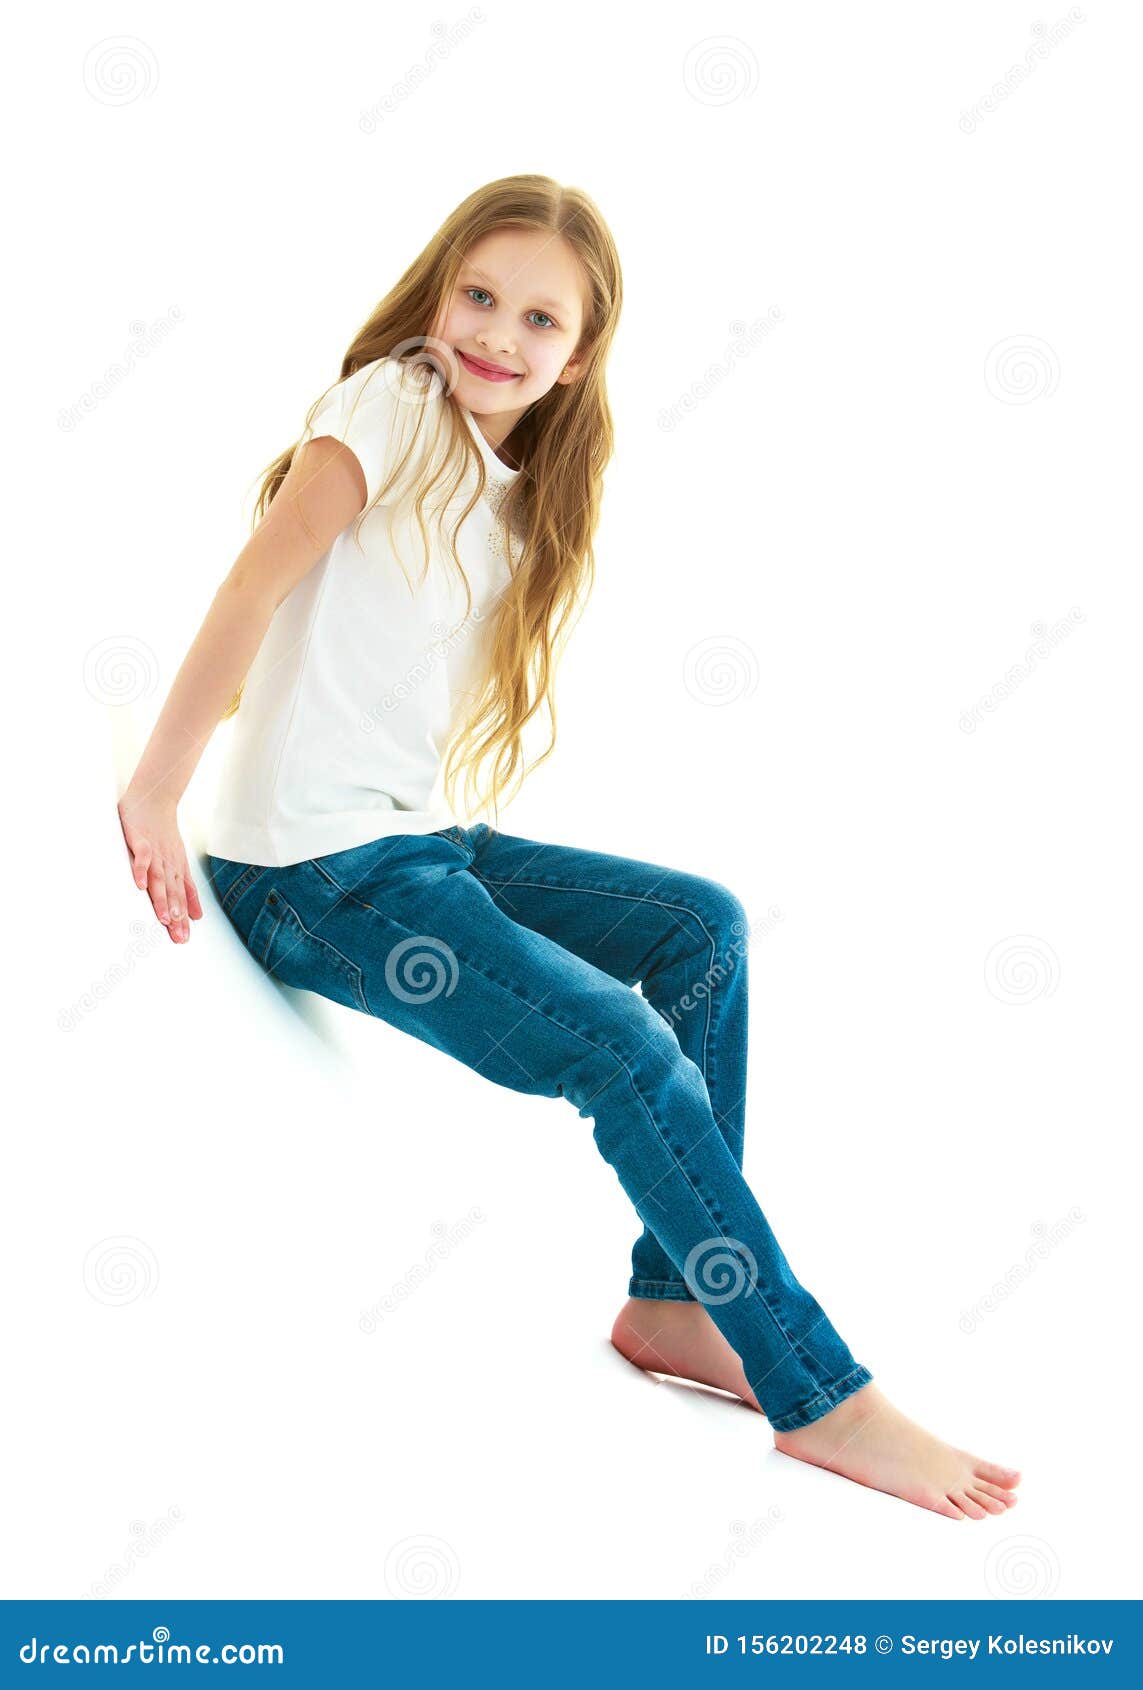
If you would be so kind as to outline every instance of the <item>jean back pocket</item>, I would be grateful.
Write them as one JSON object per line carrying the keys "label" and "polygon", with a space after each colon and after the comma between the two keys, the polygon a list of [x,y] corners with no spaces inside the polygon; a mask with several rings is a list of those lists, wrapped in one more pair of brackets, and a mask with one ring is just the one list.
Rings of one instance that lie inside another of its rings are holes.
{"label": "jean back pocket", "polygon": [[250,931],[247,948],[266,971],[287,985],[311,991],[366,1013],[371,1013],[365,994],[361,968],[329,941],[308,929],[279,891],[270,889]]}

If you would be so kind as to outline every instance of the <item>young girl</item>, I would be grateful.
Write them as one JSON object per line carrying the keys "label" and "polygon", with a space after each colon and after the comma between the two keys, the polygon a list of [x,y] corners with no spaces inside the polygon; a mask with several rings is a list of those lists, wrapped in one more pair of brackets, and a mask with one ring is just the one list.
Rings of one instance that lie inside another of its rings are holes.
{"label": "young girl", "polygon": [[[497,804],[523,780],[521,729],[546,704],[554,730],[553,670],[572,615],[590,589],[602,474],[613,446],[604,370],[622,303],[615,243],[590,198],[537,174],[493,181],[464,200],[369,318],[343,357],[341,377],[310,412],[300,440],[273,463],[262,486],[254,533],[218,590],[118,810],[135,878],[176,943],[203,911],[176,820],[177,805],[217,720],[237,713],[204,867],[221,907],[257,962],[278,979],[390,1022],[508,1088],[572,1102],[644,1223],[611,1342],[635,1365],[731,1391],[767,1418],[780,1451],[957,1520],[1007,1512],[1020,1474],[940,1441],[891,1405],[791,1269],[742,1172],[747,1046],[746,912],[727,887],[692,873],[584,848],[536,842],[456,819]],[[464,769],[466,798],[487,759],[492,777],[472,807],[454,808],[456,777]]]}

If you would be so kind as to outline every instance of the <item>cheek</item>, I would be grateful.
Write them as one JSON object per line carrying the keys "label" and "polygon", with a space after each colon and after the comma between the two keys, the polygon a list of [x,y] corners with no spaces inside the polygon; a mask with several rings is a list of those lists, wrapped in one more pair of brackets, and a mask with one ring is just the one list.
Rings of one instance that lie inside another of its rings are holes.
{"label": "cheek", "polygon": [[478,314],[471,302],[453,301],[449,306],[445,314],[444,323],[440,333],[441,338],[451,345],[471,337]]}
{"label": "cheek", "polygon": [[567,359],[567,353],[563,347],[548,341],[530,349],[530,364],[533,371],[545,377],[553,378],[561,372]]}

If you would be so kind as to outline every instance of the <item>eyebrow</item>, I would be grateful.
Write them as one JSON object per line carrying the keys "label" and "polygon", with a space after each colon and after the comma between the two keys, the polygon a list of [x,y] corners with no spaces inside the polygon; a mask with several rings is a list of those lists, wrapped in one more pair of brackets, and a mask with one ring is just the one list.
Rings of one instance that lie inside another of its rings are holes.
{"label": "eyebrow", "polygon": [[[547,299],[539,299],[534,303],[540,308],[552,311],[564,316],[571,316],[571,308],[562,301]],[[475,265],[469,264],[466,268],[468,273],[481,278],[483,282],[488,284],[490,291],[498,291],[498,285]]]}

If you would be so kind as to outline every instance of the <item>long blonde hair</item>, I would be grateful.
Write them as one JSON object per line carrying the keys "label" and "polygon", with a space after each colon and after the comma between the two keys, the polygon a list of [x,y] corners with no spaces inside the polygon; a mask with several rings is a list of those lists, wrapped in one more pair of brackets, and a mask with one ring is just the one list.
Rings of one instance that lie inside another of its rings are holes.
{"label": "long blonde hair", "polygon": [[[476,769],[491,758],[490,781],[468,812],[470,816],[489,805],[496,816],[503,795],[514,796],[527,773],[550,755],[557,739],[554,682],[557,664],[594,584],[593,540],[599,521],[603,471],[613,453],[613,423],[606,392],[605,367],[622,305],[622,277],[614,241],[596,206],[586,194],[541,175],[525,174],[498,179],[476,190],[455,209],[359,330],[342,360],[340,381],[375,359],[395,357],[408,364],[434,365],[432,334],[469,250],[483,236],[508,226],[561,236],[575,252],[586,280],[584,320],[576,354],[584,362],[576,380],[556,384],[524,414],[508,438],[519,473],[509,485],[498,513],[509,535],[516,534],[522,546],[508,548],[510,576],[489,627],[487,672],[467,714],[450,739],[444,764],[444,788],[452,805],[459,773],[465,774],[465,796],[476,787]],[[444,497],[445,505],[471,467],[476,470],[476,488],[450,533],[451,554],[471,603],[471,590],[456,548],[457,531],[484,491],[487,470],[454,399],[445,370],[445,413],[448,431],[441,473],[417,487],[415,511],[428,569],[429,552],[423,511],[427,495],[448,469],[455,473]],[[522,728],[546,703],[551,730],[548,746],[525,769]],[[299,440],[267,469],[253,517],[256,527],[288,472]],[[409,460],[408,452],[358,519],[384,498]],[[241,685],[221,720],[239,709]]]}

